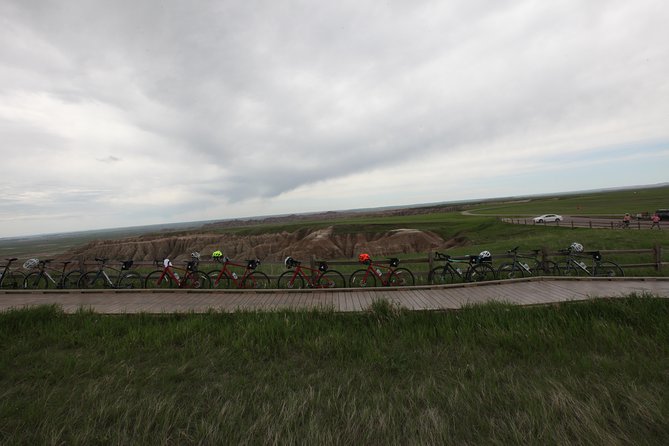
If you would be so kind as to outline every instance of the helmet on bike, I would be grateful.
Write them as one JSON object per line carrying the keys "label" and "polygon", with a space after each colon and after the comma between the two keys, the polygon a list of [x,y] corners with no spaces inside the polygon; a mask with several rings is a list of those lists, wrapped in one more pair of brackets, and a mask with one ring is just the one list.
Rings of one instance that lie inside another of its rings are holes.
{"label": "helmet on bike", "polygon": [[583,252],[583,245],[579,244],[581,243],[573,242],[570,246],[570,250],[574,252]]}
{"label": "helmet on bike", "polygon": [[370,258],[369,254],[363,253],[358,256],[358,261],[361,263],[371,262],[371,256]]}
{"label": "helmet on bike", "polygon": [[492,256],[490,252],[488,251],[481,251],[479,255],[480,258],[488,258]]}
{"label": "helmet on bike", "polygon": [[289,269],[293,267],[294,265],[294,259],[291,257],[289,256],[285,258],[284,263],[285,267]]}
{"label": "helmet on bike", "polygon": [[200,259],[200,253],[195,251],[191,253],[191,258],[196,259]]}
{"label": "helmet on bike", "polygon": [[26,260],[23,265],[23,268],[27,270],[33,269],[34,268],[38,266],[40,260],[33,258],[30,259]]}
{"label": "helmet on bike", "polygon": [[223,254],[222,253],[220,250],[217,250],[213,252],[211,256],[215,259],[218,258],[222,257]]}

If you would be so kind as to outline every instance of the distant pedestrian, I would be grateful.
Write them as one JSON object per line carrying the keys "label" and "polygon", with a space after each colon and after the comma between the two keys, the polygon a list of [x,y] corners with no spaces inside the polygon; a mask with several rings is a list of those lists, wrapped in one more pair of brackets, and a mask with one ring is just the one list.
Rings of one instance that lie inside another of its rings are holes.
{"label": "distant pedestrian", "polygon": [[652,229],[657,226],[658,230],[661,230],[660,223],[660,217],[656,212],[651,219],[652,223],[652,224],[650,229]]}
{"label": "distant pedestrian", "polygon": [[631,217],[632,216],[628,213],[626,213],[623,218],[623,227],[627,229],[628,228],[630,227]]}

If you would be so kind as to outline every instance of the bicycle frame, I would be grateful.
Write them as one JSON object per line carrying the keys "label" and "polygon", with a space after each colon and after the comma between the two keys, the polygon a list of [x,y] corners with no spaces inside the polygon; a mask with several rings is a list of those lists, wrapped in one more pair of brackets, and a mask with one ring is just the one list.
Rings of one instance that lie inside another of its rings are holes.
{"label": "bicycle frame", "polygon": [[44,278],[44,284],[43,288],[48,288],[50,282],[52,284],[57,288],[62,289],[68,288],[66,279],[78,271],[72,271],[66,274],[67,267],[71,262],[67,261],[63,262],[63,266],[60,277],[56,281],[49,271],[58,271],[48,265],[54,260],[52,259],[47,260],[39,260],[38,267],[38,271],[26,275],[24,286],[26,288],[40,288],[40,281]]}
{"label": "bicycle frame", "polygon": [[[214,288],[218,286],[222,278],[226,277],[233,281],[236,288],[239,288],[242,283],[255,269],[250,268],[248,263],[244,265],[232,262],[229,258],[225,257],[223,261],[220,271],[215,280],[212,281],[212,285]],[[241,276],[236,273],[228,268],[229,264],[231,266],[238,267],[245,270],[244,271]]]}
{"label": "bicycle frame", "polygon": [[[382,286],[411,286],[415,284],[415,279],[412,272],[405,268],[398,267],[400,262],[398,258],[389,258],[388,265],[377,263],[371,260],[365,261],[366,268],[354,271],[349,278],[349,286],[354,287],[359,287],[376,286],[376,279],[380,280]],[[371,285],[367,282],[371,280]]]}

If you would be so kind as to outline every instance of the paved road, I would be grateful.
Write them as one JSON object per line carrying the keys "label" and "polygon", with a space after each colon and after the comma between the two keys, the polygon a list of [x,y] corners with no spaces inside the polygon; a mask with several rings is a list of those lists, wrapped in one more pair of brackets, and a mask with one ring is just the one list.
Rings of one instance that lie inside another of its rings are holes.
{"label": "paved road", "polygon": [[[622,218],[618,219],[606,218],[589,217],[567,216],[563,216],[563,221],[559,222],[540,223],[536,223],[536,225],[591,228],[619,229]],[[502,220],[510,223],[534,225],[533,217],[511,217],[499,216]],[[650,229],[652,222],[644,220],[632,220],[630,224],[630,229]],[[669,222],[660,222],[660,226],[669,229]]]}
{"label": "paved road", "polygon": [[211,310],[230,312],[239,310],[254,311],[268,311],[321,308],[344,312],[364,311],[377,299],[387,299],[411,310],[436,310],[457,309],[470,304],[494,301],[502,301],[522,305],[532,305],[602,297],[621,297],[635,293],[639,295],[650,294],[660,297],[669,298],[669,278],[614,278],[610,279],[548,278],[533,278],[505,281],[439,286],[427,286],[395,289],[379,288],[362,290],[352,289],[317,291],[293,291],[271,290],[264,291],[172,290],[163,291],[141,290],[95,291],[91,290],[55,291],[0,291],[0,311],[6,311],[10,309],[50,304],[60,305],[65,312],[71,313],[83,308],[109,314],[140,313],[204,312]]}

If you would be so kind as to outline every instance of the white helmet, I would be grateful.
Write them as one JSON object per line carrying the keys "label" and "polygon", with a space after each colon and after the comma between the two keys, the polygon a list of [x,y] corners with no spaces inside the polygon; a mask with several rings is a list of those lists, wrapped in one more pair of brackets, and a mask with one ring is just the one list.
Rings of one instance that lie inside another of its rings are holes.
{"label": "white helmet", "polygon": [[488,258],[492,256],[490,252],[488,251],[482,251],[479,255],[480,258]]}
{"label": "white helmet", "polygon": [[200,253],[196,251],[195,251],[191,253],[191,257],[194,259],[198,259],[199,261],[200,257]]}
{"label": "white helmet", "polygon": [[570,246],[570,250],[574,252],[583,252],[583,245],[579,244],[581,243],[573,242]]}
{"label": "white helmet", "polygon": [[292,257],[289,256],[285,258],[284,263],[285,267],[289,269],[292,268],[293,264],[293,260]]}
{"label": "white helmet", "polygon": [[33,269],[34,268],[38,266],[40,260],[33,258],[30,259],[26,260],[23,265],[23,268],[27,270]]}

